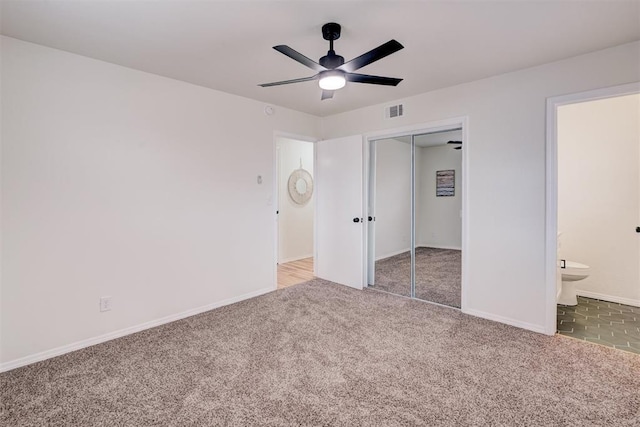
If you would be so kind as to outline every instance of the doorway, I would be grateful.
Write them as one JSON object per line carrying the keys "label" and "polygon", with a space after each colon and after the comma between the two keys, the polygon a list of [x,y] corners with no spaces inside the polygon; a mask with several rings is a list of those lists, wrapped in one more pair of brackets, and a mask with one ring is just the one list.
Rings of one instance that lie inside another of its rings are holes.
{"label": "doorway", "polygon": [[640,252],[640,102],[640,85],[633,84],[548,99],[547,178],[547,258],[548,333],[555,333],[632,352],[640,353]]}
{"label": "doorway", "polygon": [[314,192],[315,186],[314,163],[315,144],[308,141],[280,136],[275,138],[276,164],[277,224],[277,280],[276,280],[278,290],[314,279],[314,245],[315,211]]}
{"label": "doorway", "polygon": [[463,217],[464,183],[463,163],[464,142],[462,122],[451,125],[424,129],[386,138],[368,137],[369,145],[368,244],[368,266],[367,284],[372,289],[404,296],[456,308],[462,308]]}

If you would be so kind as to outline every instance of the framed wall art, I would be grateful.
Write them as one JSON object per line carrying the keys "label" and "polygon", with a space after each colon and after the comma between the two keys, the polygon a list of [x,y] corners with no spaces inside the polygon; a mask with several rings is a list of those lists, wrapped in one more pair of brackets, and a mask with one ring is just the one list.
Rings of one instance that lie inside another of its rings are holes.
{"label": "framed wall art", "polygon": [[449,196],[455,196],[455,170],[442,170],[440,171],[436,171],[436,197]]}

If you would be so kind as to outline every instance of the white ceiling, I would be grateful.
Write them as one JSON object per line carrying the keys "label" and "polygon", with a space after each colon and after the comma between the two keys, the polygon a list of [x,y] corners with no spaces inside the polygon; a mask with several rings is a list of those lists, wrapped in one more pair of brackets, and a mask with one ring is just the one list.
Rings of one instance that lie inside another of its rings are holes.
{"label": "white ceiling", "polygon": [[415,136],[415,140],[416,146],[421,147],[429,147],[442,145],[446,145],[450,141],[462,141],[462,130],[451,130],[453,131],[440,132],[418,135]]}
{"label": "white ceiling", "polygon": [[[267,1],[115,0],[109,1],[87,0],[62,1],[58,0],[1,0],[1,32],[5,35],[164,76],[321,116],[325,116],[384,102],[617,45],[640,39],[640,1],[438,1]],[[360,73],[405,78],[396,88],[350,83],[330,100],[320,101],[320,90],[315,81],[262,89],[257,84],[314,75],[313,71],[270,48],[275,45],[285,44],[315,60],[326,54],[329,45],[321,36],[321,26],[329,21],[342,24],[342,36],[335,44],[336,52],[349,60],[393,38],[405,45],[404,49],[362,69]]]}
{"label": "white ceiling", "polygon": [[[455,129],[457,130],[441,131],[414,135],[415,143],[417,147],[430,147],[443,145],[447,145],[448,141],[462,141],[462,129]],[[397,137],[379,140],[375,141],[378,143],[383,143],[386,141],[395,141],[410,144],[412,140],[411,135]]]}

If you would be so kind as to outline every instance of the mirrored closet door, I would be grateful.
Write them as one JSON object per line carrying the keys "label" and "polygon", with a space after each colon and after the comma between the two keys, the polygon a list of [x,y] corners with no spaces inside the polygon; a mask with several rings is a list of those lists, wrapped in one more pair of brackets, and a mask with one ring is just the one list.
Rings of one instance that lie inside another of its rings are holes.
{"label": "mirrored closet door", "polygon": [[411,135],[397,138],[380,140],[371,142],[370,184],[369,204],[369,285],[378,290],[411,297],[412,260],[411,255],[411,235],[412,205],[410,188],[412,184],[412,152]]}
{"label": "mirrored closet door", "polygon": [[375,141],[371,143],[369,210],[369,286],[374,289],[455,307],[461,307],[462,143],[462,129],[448,130]]}

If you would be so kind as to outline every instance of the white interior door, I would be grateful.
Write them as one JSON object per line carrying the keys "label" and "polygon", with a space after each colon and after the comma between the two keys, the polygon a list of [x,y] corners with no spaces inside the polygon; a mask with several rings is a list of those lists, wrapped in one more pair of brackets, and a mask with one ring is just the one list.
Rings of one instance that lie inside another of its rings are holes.
{"label": "white interior door", "polygon": [[364,287],[364,228],[366,223],[363,212],[363,144],[361,135],[321,141],[316,144],[316,248],[316,275],[320,278],[359,289]]}

